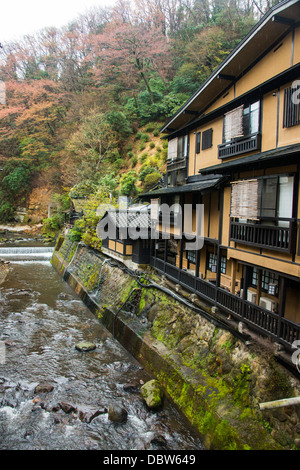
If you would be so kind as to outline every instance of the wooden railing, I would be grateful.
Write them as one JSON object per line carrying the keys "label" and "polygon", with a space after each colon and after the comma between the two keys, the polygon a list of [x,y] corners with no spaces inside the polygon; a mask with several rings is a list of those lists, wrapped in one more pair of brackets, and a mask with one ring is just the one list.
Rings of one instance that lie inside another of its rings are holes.
{"label": "wooden railing", "polygon": [[187,167],[187,158],[185,157],[183,158],[171,160],[167,160],[167,172],[177,170],[186,169]]}
{"label": "wooden railing", "polygon": [[248,327],[260,333],[271,337],[280,343],[290,348],[295,340],[300,340],[300,325],[280,316],[273,312],[250,302],[220,287],[218,287],[212,282],[207,281],[193,275],[157,258],[152,257],[150,264],[169,278],[200,297],[218,307],[222,310],[248,325]]}
{"label": "wooden railing", "polygon": [[225,158],[260,149],[261,145],[261,138],[260,134],[255,134],[245,138],[230,142],[225,143],[218,146],[218,158]]}
{"label": "wooden railing", "polygon": [[291,219],[276,219],[274,218],[269,221],[278,223],[280,220],[285,221],[289,224],[287,227],[276,225],[267,225],[266,222],[259,224],[242,223],[231,220],[230,225],[230,240],[243,244],[249,244],[253,246],[257,246],[264,248],[290,253],[294,252],[295,248],[295,233],[296,227],[294,221]]}

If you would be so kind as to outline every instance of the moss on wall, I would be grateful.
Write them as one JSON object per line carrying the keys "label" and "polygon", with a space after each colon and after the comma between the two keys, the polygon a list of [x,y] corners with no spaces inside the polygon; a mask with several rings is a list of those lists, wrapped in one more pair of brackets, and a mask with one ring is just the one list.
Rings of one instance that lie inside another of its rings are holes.
{"label": "moss on wall", "polygon": [[[165,293],[152,288],[142,288],[130,274],[119,268],[110,266],[84,248],[80,248],[72,260],[68,281],[75,291],[86,301],[89,297],[89,290],[100,282],[98,307],[92,309],[107,329],[114,332],[116,339],[143,364],[146,370],[159,380],[167,395],[201,435],[207,449],[293,449],[300,440],[300,428],[291,423],[297,423],[299,418],[297,409],[283,410],[280,416],[272,411],[262,412],[258,410],[258,403],[300,395],[299,383],[266,352],[255,347],[247,346],[229,332],[219,328]],[[137,287],[141,288],[141,293],[134,317],[120,314],[116,320],[114,313],[126,300],[131,290]],[[62,275],[71,258],[70,253],[75,253],[74,247],[63,243],[59,251],[54,253],[52,261],[54,266]],[[154,281],[159,282],[159,276],[153,272]]]}

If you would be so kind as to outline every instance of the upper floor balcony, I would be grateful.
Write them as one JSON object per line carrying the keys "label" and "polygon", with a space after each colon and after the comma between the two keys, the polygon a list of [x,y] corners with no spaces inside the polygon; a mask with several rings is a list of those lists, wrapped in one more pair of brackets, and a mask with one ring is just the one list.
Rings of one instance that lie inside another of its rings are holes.
{"label": "upper floor balcony", "polygon": [[236,221],[231,218],[230,223],[230,240],[242,244],[246,244],[266,249],[284,252],[291,254],[295,252],[297,231],[296,221],[294,219],[272,218],[268,218],[261,221],[261,223],[245,223],[240,221]]}
{"label": "upper floor balcony", "polygon": [[185,157],[182,158],[170,159],[167,160],[167,172],[181,170],[187,170],[187,158]]}
{"label": "upper floor balcony", "polygon": [[229,142],[218,145],[218,158],[221,159],[231,157],[245,153],[253,151],[259,151],[261,148],[261,136],[258,132],[256,134],[245,137],[239,139],[235,139]]}

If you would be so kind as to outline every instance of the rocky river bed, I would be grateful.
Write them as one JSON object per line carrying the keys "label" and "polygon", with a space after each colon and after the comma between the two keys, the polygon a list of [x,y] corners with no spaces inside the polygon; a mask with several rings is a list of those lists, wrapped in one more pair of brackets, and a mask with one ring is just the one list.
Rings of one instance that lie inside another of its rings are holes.
{"label": "rocky river bed", "polygon": [[[11,262],[5,279],[0,287],[0,343],[2,354],[0,358],[0,450],[76,450],[80,449],[111,450],[203,450],[202,444],[176,409],[165,399],[161,408],[154,411],[148,408],[140,392],[142,385],[151,379],[135,359],[111,336],[58,275],[48,261],[31,262],[27,261]],[[96,347],[88,351],[80,351],[74,346],[81,341],[93,342]],[[109,413],[114,408],[117,418],[112,420]]]}

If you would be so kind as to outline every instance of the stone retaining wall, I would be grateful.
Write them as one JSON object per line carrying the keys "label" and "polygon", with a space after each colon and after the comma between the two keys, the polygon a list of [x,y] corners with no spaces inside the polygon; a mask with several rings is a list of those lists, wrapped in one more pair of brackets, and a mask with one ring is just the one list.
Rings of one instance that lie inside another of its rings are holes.
{"label": "stone retaining wall", "polygon": [[[257,408],[259,403],[300,395],[300,381],[279,364],[270,352],[256,344],[247,345],[229,331],[218,327],[171,296],[152,287],[142,287],[133,276],[121,266],[111,266],[104,256],[68,240],[59,240],[52,259],[52,264],[117,340],[160,382],[166,394],[199,433],[206,449],[296,449],[300,447],[300,406],[261,411]],[[134,306],[126,304],[122,312],[118,311],[134,288],[136,293]],[[146,276],[158,283],[162,281],[155,271],[149,269]]]}

